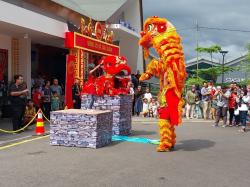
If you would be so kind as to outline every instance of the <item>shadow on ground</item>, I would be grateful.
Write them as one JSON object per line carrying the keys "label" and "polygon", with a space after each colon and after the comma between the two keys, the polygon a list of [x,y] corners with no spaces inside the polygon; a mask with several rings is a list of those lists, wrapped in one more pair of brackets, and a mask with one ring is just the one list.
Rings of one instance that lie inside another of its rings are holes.
{"label": "shadow on ground", "polygon": [[185,140],[178,142],[178,143],[177,145],[176,143],[175,150],[192,151],[198,151],[196,150],[206,149],[214,146],[215,144],[215,142],[209,140],[197,139],[193,139],[189,140]]}

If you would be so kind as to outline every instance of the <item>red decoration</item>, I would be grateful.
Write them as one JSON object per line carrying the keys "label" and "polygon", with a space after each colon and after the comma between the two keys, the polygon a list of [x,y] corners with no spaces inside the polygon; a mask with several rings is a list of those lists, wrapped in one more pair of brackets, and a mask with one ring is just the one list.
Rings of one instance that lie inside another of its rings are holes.
{"label": "red decoration", "polygon": [[3,80],[4,76],[4,73],[6,69],[6,67],[8,63],[8,50],[2,49],[0,49],[0,81]]}
{"label": "red decoration", "polygon": [[67,32],[66,35],[65,43],[65,47],[69,48],[73,48],[82,49],[86,51],[92,52],[104,55],[113,55],[118,56],[119,54],[119,46],[118,46],[101,41],[75,32]]}
{"label": "red decoration", "polygon": [[67,108],[71,108],[73,107],[72,94],[72,86],[74,83],[74,63],[76,59],[74,55],[67,55],[66,68],[66,79],[65,96],[65,106],[69,107]]}
{"label": "red decoration", "polygon": [[[108,57],[103,57],[100,61],[100,62],[105,73],[105,75],[103,75],[95,79],[94,80],[91,74],[90,77],[88,81],[83,85],[82,93],[93,94],[100,96],[105,94],[113,96],[114,95],[124,94],[128,94],[128,92],[127,85],[130,80],[131,69],[130,68],[127,64],[127,62],[126,58],[122,57],[110,56],[106,56]],[[115,87],[115,79],[117,79],[118,85],[119,83],[118,87]]]}
{"label": "red decoration", "polygon": [[98,40],[102,39],[103,33],[102,26],[100,22],[96,22],[95,27],[95,33],[96,37]]}

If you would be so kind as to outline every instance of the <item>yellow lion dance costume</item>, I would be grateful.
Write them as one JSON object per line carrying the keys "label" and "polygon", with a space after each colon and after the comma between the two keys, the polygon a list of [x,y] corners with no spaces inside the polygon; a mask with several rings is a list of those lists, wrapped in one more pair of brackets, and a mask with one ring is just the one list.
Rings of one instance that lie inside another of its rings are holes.
{"label": "yellow lion dance costume", "polygon": [[184,61],[184,55],[183,50],[181,44],[181,38],[177,33],[175,27],[166,19],[155,16],[147,19],[144,24],[144,29],[141,33],[141,38],[138,43],[144,48],[144,56],[146,60],[149,55],[149,48],[152,47],[154,48],[159,56],[159,59],[152,59],[147,66],[145,73],[141,74],[140,81],[148,80],[153,76],[158,77],[160,82],[160,90],[159,97],[160,107],[158,111],[159,113],[160,144],[157,148],[157,151],[162,152],[168,151],[172,149],[176,142],[175,126],[182,123],[182,107],[184,103],[182,97],[182,92],[185,82],[186,77],[186,73]]}

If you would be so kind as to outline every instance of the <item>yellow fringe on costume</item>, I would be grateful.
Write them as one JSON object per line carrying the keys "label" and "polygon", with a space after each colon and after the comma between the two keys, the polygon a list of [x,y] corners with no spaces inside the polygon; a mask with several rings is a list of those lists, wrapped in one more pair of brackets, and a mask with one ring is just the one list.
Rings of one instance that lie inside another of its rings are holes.
{"label": "yellow fringe on costume", "polygon": [[159,124],[158,122],[159,127],[160,137],[160,143],[158,147],[157,146],[157,151],[161,152],[163,151],[167,151],[173,147],[175,147],[174,146],[176,142],[176,137],[175,130],[174,126],[171,126],[169,120],[161,119],[159,119]]}
{"label": "yellow fringe on costume", "polygon": [[174,146],[176,137],[175,132],[174,125],[181,124],[182,120],[182,104],[183,106],[182,92],[187,74],[186,74],[183,49],[181,43],[181,38],[176,31],[175,27],[166,19],[154,16],[147,19],[144,23],[143,31],[141,34],[141,38],[139,41],[139,45],[143,46],[144,51],[145,59],[149,56],[149,48],[154,48],[158,55],[160,59],[152,59],[147,66],[145,73],[141,74],[140,81],[148,80],[153,76],[158,77],[160,82],[160,88],[159,99],[161,107],[168,107],[171,102],[171,96],[166,96],[169,91],[174,91],[175,96],[177,96],[178,100],[177,106],[176,111],[177,122],[179,124],[171,124],[169,119],[159,119],[160,139],[160,144],[157,150],[160,151],[166,151],[170,149]]}

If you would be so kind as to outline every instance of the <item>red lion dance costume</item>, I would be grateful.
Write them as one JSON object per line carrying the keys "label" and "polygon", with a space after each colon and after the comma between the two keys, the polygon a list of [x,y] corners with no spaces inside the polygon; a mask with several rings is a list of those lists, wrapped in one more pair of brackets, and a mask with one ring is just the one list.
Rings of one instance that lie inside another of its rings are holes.
{"label": "red lion dance costume", "polygon": [[166,19],[155,16],[147,19],[144,24],[144,29],[141,33],[141,38],[139,41],[139,45],[143,46],[144,50],[144,56],[146,59],[149,55],[149,48],[152,47],[154,48],[159,56],[159,59],[152,59],[147,66],[146,72],[141,75],[140,81],[148,80],[153,76],[158,77],[160,82],[160,90],[159,97],[160,107],[158,111],[159,115],[160,143],[157,149],[157,151],[161,152],[168,151],[173,148],[176,142],[175,126],[182,123],[182,112],[183,100],[181,96],[185,81],[186,75],[184,60],[184,55],[181,44],[181,38],[177,33],[175,27]]}
{"label": "red lion dance costume", "polygon": [[[126,95],[128,94],[128,90],[127,86],[129,81],[130,81],[131,69],[127,64],[127,60],[125,57],[113,56],[104,56],[100,61],[98,66],[100,66],[106,74],[96,78],[91,75],[89,76],[88,81],[85,82],[83,86],[83,93],[91,94],[99,96],[106,95],[104,94],[112,96],[122,94]],[[115,79],[118,84],[119,85],[115,85]]]}

